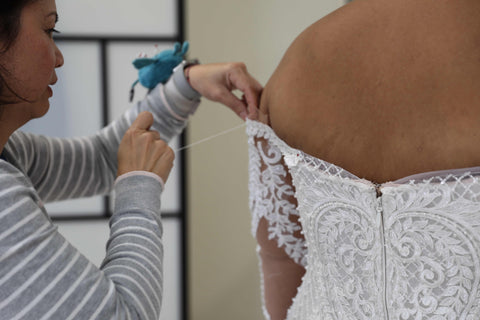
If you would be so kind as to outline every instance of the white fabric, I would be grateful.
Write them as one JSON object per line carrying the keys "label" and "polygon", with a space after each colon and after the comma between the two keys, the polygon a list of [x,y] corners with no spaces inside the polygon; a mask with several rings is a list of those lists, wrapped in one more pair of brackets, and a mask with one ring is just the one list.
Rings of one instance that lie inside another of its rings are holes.
{"label": "white fabric", "polygon": [[[259,218],[265,217],[271,226],[283,225],[281,233],[276,226],[269,230],[271,237],[276,239],[297,262],[305,260],[306,272],[286,319],[312,320],[317,319],[410,319],[464,319],[480,319],[480,196],[480,167],[420,174],[380,185],[359,178],[337,166],[308,155],[287,145],[267,126],[250,120],[247,125],[250,147],[250,202],[252,210],[254,231]],[[285,205],[275,206],[279,198],[271,195],[271,189],[292,191],[288,186],[278,184],[276,179],[262,179],[267,168],[271,169],[276,165],[274,172],[283,174],[281,169],[282,155],[292,177],[299,208],[282,211]],[[293,239],[287,214],[299,214],[305,240],[304,249],[299,249],[300,240]],[[271,160],[272,166],[260,167],[259,156]]]}
{"label": "white fabric", "polygon": [[249,202],[252,215],[252,233],[255,237],[258,225],[261,218],[265,218],[269,223],[268,230],[270,239],[276,239],[278,243],[279,247],[284,247],[288,255],[296,262],[304,266],[306,262],[306,250],[304,240],[293,236],[295,232],[301,229],[300,225],[291,221],[291,216],[298,216],[295,204],[290,202],[288,198],[294,196],[294,190],[285,180],[287,176],[286,167],[285,169],[282,154],[276,145],[272,145],[270,140],[272,132],[263,130],[256,130],[258,126],[254,126],[255,122],[247,121],[247,133],[249,136],[249,187],[250,193]]}

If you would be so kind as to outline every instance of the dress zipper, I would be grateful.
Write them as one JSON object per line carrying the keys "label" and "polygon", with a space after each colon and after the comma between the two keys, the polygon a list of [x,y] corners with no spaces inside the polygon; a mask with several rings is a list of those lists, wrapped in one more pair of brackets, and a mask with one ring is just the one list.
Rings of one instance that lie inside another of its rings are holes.
{"label": "dress zipper", "polygon": [[384,215],[382,201],[382,197],[381,184],[375,183],[376,199],[376,210],[379,216],[380,222],[380,234],[382,249],[383,250],[382,259],[383,274],[382,278],[384,286],[383,291],[383,295],[384,311],[386,318],[384,319],[388,320],[389,318],[387,303],[387,293],[386,272],[387,274],[386,265],[386,243],[384,233],[385,228],[384,225]]}

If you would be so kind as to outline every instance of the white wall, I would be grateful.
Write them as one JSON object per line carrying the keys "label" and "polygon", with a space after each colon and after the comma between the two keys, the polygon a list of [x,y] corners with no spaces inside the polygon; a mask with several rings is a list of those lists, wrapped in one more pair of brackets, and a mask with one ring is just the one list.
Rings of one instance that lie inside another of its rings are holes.
{"label": "white wall", "polygon": [[[190,276],[191,320],[262,319],[257,261],[255,250],[256,244],[250,233],[250,213],[248,208],[247,173],[248,160],[245,130],[239,130],[192,148],[189,153],[188,170],[189,187],[190,261]],[[261,83],[265,84],[291,42],[307,26],[342,5],[343,0],[306,0],[302,1],[282,0],[187,0],[187,38],[191,44],[191,56],[200,58],[203,63],[225,61],[243,61]],[[189,127],[189,140],[193,142],[242,123],[234,114],[218,105],[204,101]]]}

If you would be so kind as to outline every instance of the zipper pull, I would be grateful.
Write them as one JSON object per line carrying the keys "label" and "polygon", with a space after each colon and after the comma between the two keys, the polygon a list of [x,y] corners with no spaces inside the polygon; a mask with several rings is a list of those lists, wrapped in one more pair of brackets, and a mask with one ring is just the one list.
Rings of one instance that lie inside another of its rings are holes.
{"label": "zipper pull", "polygon": [[379,199],[382,195],[381,187],[382,185],[383,184],[375,183],[375,187],[377,199],[378,197]]}

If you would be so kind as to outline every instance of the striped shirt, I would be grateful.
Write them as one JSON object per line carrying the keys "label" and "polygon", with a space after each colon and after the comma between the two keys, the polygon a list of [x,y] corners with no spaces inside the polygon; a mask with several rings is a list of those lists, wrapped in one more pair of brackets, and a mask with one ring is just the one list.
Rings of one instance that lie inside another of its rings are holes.
{"label": "striped shirt", "polygon": [[[199,96],[187,85],[182,71],[175,73],[167,84],[158,86],[119,119],[92,136],[72,139],[51,138],[20,132],[13,133],[5,147],[3,155],[6,160],[0,160],[0,319],[10,320],[19,319],[158,319],[162,300],[162,274],[163,268],[162,225],[160,219],[160,195],[162,188],[160,181],[147,173],[122,177],[115,182],[117,166],[117,150],[122,137],[139,112],[147,110],[153,113],[155,122],[151,129],[159,131],[162,138],[168,141],[182,131],[188,118],[195,110],[199,102]],[[115,195],[114,212],[110,220],[110,237],[107,244],[106,256],[100,268],[96,267],[63,237],[52,222],[43,206],[44,202],[109,193],[113,188]]]}

